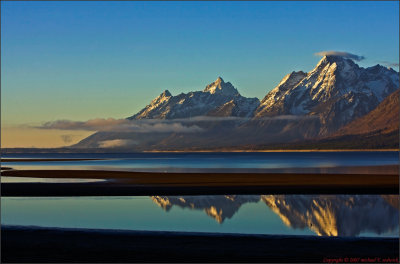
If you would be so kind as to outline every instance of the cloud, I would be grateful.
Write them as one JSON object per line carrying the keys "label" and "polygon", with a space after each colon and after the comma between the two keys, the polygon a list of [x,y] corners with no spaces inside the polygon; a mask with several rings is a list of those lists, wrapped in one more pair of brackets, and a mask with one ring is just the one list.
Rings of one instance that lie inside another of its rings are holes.
{"label": "cloud", "polygon": [[388,67],[399,67],[399,63],[397,62],[398,63],[385,61],[380,61],[379,63],[384,65]]}
{"label": "cloud", "polygon": [[365,59],[365,57],[363,56],[358,55],[347,52],[339,51],[322,51],[314,54],[314,55],[319,56],[336,56],[340,57],[347,58],[357,61],[360,61]]}
{"label": "cloud", "polygon": [[[149,133],[168,133],[172,132],[181,133],[191,133],[202,132],[205,130],[198,126],[204,122],[230,122],[234,121],[241,122],[245,122],[250,120],[253,118],[245,117],[220,117],[199,116],[191,118],[169,119],[143,119],[139,120],[117,119],[110,118],[106,119],[93,119],[86,121],[56,120],[58,121],[47,122],[40,126],[34,128],[45,129],[70,130],[101,131],[124,132]],[[257,118],[256,120],[294,120],[316,118],[312,116],[280,115],[281,116]],[[72,135],[61,135],[64,142],[68,143],[72,141]]]}
{"label": "cloud", "polygon": [[159,122],[161,123],[150,124],[142,123],[138,123],[134,125],[130,131],[134,132],[145,133],[151,132],[162,133],[172,132],[181,133],[190,133],[201,132],[204,130],[196,125],[188,126],[186,126],[180,123],[169,123]]}
{"label": "cloud", "polygon": [[262,119],[273,120],[300,120],[313,119],[317,119],[320,118],[316,115],[312,115],[308,116],[304,115],[281,115],[279,116],[262,118]]}
{"label": "cloud", "polygon": [[128,147],[133,146],[138,144],[136,141],[127,139],[113,139],[115,140],[110,140],[100,141],[97,145],[101,148],[111,148],[124,147]]}
{"label": "cloud", "polygon": [[[151,132],[160,133],[172,132],[187,133],[200,132],[204,130],[196,125],[184,125],[182,121],[181,122],[172,120],[159,120],[155,119],[149,120],[139,120],[117,119],[109,118],[107,119],[94,119],[86,121],[78,121],[62,120],[47,122],[40,126],[34,127],[41,129],[73,130],[100,131],[127,132],[147,133]],[[66,137],[67,141],[68,137]]]}
{"label": "cloud", "polygon": [[[146,120],[146,122],[155,123],[163,122],[164,123],[173,123],[177,122],[186,123],[190,123],[213,122],[217,122],[240,121],[248,121],[253,119],[253,117],[240,117],[230,116],[224,117],[202,116],[197,116],[195,117],[188,118],[168,119],[163,120],[157,119],[150,119]],[[319,118],[316,116],[294,115],[277,115],[279,116],[267,117],[259,117],[254,120],[291,120],[308,119]]]}
{"label": "cloud", "polygon": [[103,119],[97,118],[99,119],[93,119],[86,121],[76,121],[64,120],[60,120],[49,122],[47,122],[40,126],[36,127],[42,129],[49,129],[70,130],[86,130],[90,131],[107,130],[112,128],[116,126],[120,126],[128,123],[129,121],[125,119],[112,119],[114,118]]}

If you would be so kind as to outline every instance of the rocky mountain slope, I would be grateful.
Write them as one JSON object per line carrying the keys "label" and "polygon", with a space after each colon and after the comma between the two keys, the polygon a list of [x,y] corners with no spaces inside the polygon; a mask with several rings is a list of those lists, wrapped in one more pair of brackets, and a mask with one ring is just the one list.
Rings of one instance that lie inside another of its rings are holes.
{"label": "rocky mountain slope", "polygon": [[400,120],[400,104],[399,102],[400,90],[397,90],[390,95],[383,101],[373,110],[369,113],[364,116],[353,121],[339,130],[335,135],[339,136],[344,135],[351,135],[370,134],[375,133],[386,134],[394,131],[399,130]]}
{"label": "rocky mountain slope", "polygon": [[206,86],[206,87],[203,91],[199,91],[186,93],[182,93],[176,96],[172,96],[170,92],[166,90],[156,98],[148,105],[136,114],[127,119],[165,119],[188,118],[207,115],[212,111],[214,115],[245,117],[250,117],[258,106],[260,102],[257,98],[247,98],[240,95],[236,88],[229,82],[225,83],[220,76],[216,81]]}
{"label": "rocky mountain slope", "polygon": [[247,146],[243,146],[243,149],[251,149],[255,150],[264,149],[399,149],[400,106],[399,101],[400,90],[396,90],[384,100],[373,110],[367,114],[353,121],[341,128],[333,134],[326,137],[318,138],[312,138],[299,142],[280,144],[276,144]]}
{"label": "rocky mountain slope", "polygon": [[[261,102],[256,98],[245,98],[230,82],[226,82],[220,77],[200,91],[184,93],[174,96],[166,90],[138,113],[128,118],[133,122],[151,122],[162,127],[167,122],[169,126],[174,126],[185,129],[167,131],[161,129],[145,133],[132,129],[128,131],[100,131],[72,146],[79,148],[97,148],[106,145],[111,141],[130,142],[125,148],[129,148],[133,151],[158,150],[194,150],[228,148],[240,148],[244,146],[261,146],[319,139],[341,135],[346,142],[347,135],[361,134],[374,128],[379,128],[376,133],[392,131],[399,124],[398,113],[399,104],[398,100],[399,76],[397,72],[379,65],[367,68],[360,67],[350,59],[337,56],[324,56],[313,70],[307,73],[301,71],[288,73],[274,89],[269,92]],[[389,146],[386,141],[392,140],[393,136],[381,138],[379,146]],[[375,140],[370,140],[372,145],[373,149]],[[187,133],[190,129],[194,133]]]}
{"label": "rocky mountain slope", "polygon": [[255,116],[260,117],[282,115],[315,115],[319,117],[321,122],[321,129],[318,135],[328,135],[355,119],[364,115],[371,111],[385,98],[399,88],[399,76],[397,72],[391,69],[378,65],[367,68],[360,67],[350,59],[337,56],[324,56],[313,70],[306,74],[303,72],[294,72],[286,76],[277,87],[267,94],[256,111]]}

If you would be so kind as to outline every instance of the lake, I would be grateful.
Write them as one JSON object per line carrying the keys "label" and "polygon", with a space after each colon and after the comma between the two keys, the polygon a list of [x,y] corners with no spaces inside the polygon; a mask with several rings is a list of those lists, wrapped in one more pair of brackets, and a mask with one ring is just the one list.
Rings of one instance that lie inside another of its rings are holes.
{"label": "lake", "polygon": [[[173,196],[85,197],[1,197],[1,224],[31,226],[114,229],[199,232],[210,232],[256,234],[275,234],[325,236],[365,236],[398,237],[399,229],[399,195],[276,195],[261,194],[257,195],[219,195]],[[387,173],[380,167],[371,170],[371,166],[398,165],[399,159],[398,152],[384,151],[380,152],[344,152],[222,153],[145,153],[123,154],[8,154],[1,157],[12,159],[39,159],[22,161],[2,162],[2,167],[10,167],[16,169],[70,169],[148,171],[183,172],[276,172],[291,173],[306,172],[329,173]],[[44,179],[5,177],[3,182],[77,182],[63,179]],[[41,159],[100,159],[96,160],[40,161]],[[397,173],[397,167],[392,166],[391,173]]]}
{"label": "lake", "polygon": [[259,234],[313,235],[326,236],[366,236],[397,237],[399,232],[398,195],[202,195],[200,196],[102,197],[61,197],[31,198],[1,197],[1,205],[2,225],[12,225],[79,228],[121,229],[136,230],[215,232],[230,233]]}
{"label": "lake", "polygon": [[369,166],[398,165],[399,161],[399,153],[395,151],[382,151],[378,152],[278,152],[212,153],[144,153],[122,154],[10,154],[2,155],[2,158],[35,159],[86,159],[90,158],[99,160],[42,161],[28,162],[21,161],[17,162],[2,162],[2,166],[20,169],[81,169],[147,171],[186,172],[266,172],[272,171],[293,173],[297,172],[344,173],[354,173],[354,170],[350,171],[345,170],[354,167],[361,167]]}

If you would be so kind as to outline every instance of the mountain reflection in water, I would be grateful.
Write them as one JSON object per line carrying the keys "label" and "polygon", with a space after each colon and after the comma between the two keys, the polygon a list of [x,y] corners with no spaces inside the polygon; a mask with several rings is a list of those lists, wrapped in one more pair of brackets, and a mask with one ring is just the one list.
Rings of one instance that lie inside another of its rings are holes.
{"label": "mountain reflection in water", "polygon": [[253,202],[260,202],[260,195],[210,195],[208,196],[153,196],[151,197],[154,202],[165,210],[169,211],[173,205],[178,206],[182,208],[188,208],[198,210],[204,210],[206,214],[215,219],[218,223],[223,223],[226,218],[230,219],[239,209],[243,204]]}
{"label": "mountain reflection in water", "polygon": [[208,196],[152,196],[151,198],[154,202],[168,212],[174,206],[196,210],[201,210],[221,224],[227,219],[232,218],[238,211],[243,204],[262,202],[266,204],[272,211],[278,215],[285,225],[295,229],[301,229],[308,228],[320,236],[356,236],[363,232],[371,232],[379,234],[391,232],[397,229],[399,225],[399,195],[212,195]]}

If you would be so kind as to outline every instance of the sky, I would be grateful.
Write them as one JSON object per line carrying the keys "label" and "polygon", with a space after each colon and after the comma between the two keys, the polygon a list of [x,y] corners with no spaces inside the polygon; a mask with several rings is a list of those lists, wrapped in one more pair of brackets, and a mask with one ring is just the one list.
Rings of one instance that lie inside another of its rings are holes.
{"label": "sky", "polygon": [[202,89],[220,76],[234,85],[243,96],[263,98],[287,74],[296,70],[311,71],[320,59],[315,53],[328,50],[349,52],[366,58],[357,64],[364,67],[380,64],[399,63],[399,1],[316,2],[277,1],[253,2],[140,2],[74,1],[34,2],[1,1],[1,118],[3,147],[28,146],[46,147],[63,145],[75,142],[88,135],[88,131],[70,131],[67,138],[64,131],[55,131],[44,140],[43,130],[31,128],[45,122],[60,120],[83,121],[98,118],[124,118],[135,114],[167,88],[173,95]]}

